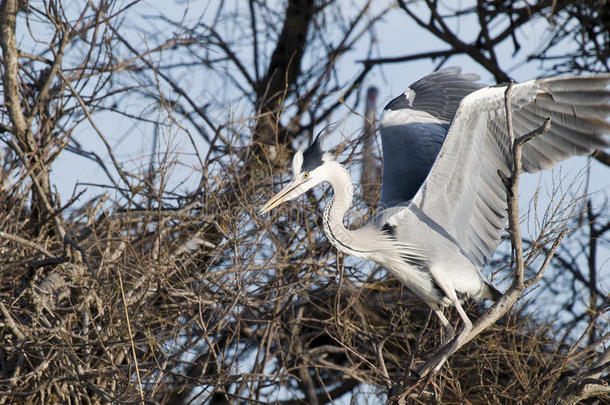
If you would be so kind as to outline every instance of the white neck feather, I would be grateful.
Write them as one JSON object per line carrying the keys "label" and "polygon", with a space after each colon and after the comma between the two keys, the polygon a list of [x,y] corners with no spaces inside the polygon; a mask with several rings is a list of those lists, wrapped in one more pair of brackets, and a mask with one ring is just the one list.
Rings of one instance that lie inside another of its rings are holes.
{"label": "white neck feather", "polygon": [[328,168],[328,174],[327,178],[333,189],[334,195],[328,202],[325,208],[323,221],[325,233],[330,241],[336,248],[345,253],[360,257],[364,257],[368,258],[370,253],[370,247],[364,246],[361,242],[362,230],[348,230],[343,224],[343,219],[353,200],[353,186],[350,175],[344,167],[337,162],[327,162]]}
{"label": "white neck feather", "polygon": [[334,192],[334,196],[330,198],[324,210],[323,218],[324,230],[329,240],[336,248],[344,253],[376,261],[384,265],[395,266],[404,264],[407,257],[415,258],[420,257],[419,253],[403,243],[398,243],[395,239],[380,231],[378,226],[366,226],[353,230],[347,230],[343,224],[343,219],[352,202],[353,196],[353,186],[350,175],[345,168],[336,162],[327,162],[327,174],[326,179],[330,182]]}

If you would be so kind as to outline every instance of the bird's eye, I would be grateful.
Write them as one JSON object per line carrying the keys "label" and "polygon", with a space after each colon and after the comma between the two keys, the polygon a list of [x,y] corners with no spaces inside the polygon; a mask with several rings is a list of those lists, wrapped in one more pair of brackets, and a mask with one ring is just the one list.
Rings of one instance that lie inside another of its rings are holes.
{"label": "bird's eye", "polygon": [[302,175],[302,176],[304,179],[308,179],[309,178],[309,174],[308,172],[304,172]]}

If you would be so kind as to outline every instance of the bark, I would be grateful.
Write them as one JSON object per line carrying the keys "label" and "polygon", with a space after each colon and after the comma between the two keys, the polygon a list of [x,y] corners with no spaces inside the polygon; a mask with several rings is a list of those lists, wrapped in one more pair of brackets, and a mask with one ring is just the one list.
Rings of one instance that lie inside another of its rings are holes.
{"label": "bark", "polygon": [[254,141],[269,145],[284,144],[290,140],[285,132],[280,130],[279,122],[285,98],[292,92],[300,75],[301,62],[306,50],[308,34],[315,14],[314,0],[290,0],[287,7],[283,27],[262,82],[258,83],[257,96],[257,107],[259,118],[253,136]]}
{"label": "bark", "polygon": [[32,133],[22,106],[24,103],[19,91],[19,52],[15,34],[17,13],[20,9],[18,0],[4,0],[0,6],[0,41],[3,53],[2,68],[2,73],[4,96],[4,102],[9,113],[11,125],[10,130],[17,141],[10,145],[28,169],[33,183],[31,209],[31,219],[35,229],[38,230],[50,217],[52,213],[53,196],[50,185],[49,169],[43,157],[44,151],[40,149]]}

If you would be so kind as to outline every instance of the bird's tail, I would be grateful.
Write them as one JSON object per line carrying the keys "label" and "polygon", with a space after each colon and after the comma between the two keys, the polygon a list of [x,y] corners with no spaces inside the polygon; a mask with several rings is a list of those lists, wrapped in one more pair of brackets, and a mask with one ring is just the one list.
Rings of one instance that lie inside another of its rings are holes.
{"label": "bird's tail", "polygon": [[488,299],[495,301],[497,301],[503,294],[490,283],[486,281],[485,280],[482,293],[482,297]]}

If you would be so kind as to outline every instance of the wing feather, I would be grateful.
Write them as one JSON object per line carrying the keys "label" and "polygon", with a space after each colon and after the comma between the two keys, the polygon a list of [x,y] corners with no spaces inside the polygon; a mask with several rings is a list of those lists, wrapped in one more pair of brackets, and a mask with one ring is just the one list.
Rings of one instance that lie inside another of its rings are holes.
{"label": "wing feather", "polygon": [[[504,102],[505,87],[491,87],[474,92],[463,99],[457,111],[438,156],[424,182],[400,218],[410,229],[399,233],[406,238],[415,238],[424,228],[430,233],[430,224],[434,224],[434,229],[445,242],[449,241],[475,265],[483,265],[497,247],[506,219],[506,192],[497,171],[509,172],[511,143],[506,130]],[[610,92],[606,88],[610,82],[610,74],[588,77],[569,77],[534,80],[513,86],[513,119],[517,137],[540,126],[548,116],[552,119],[551,131],[527,143],[523,150],[523,167],[528,173],[551,167],[570,156],[588,154],[597,148],[608,148],[610,125],[608,121]],[[426,217],[426,222],[417,219]]]}

